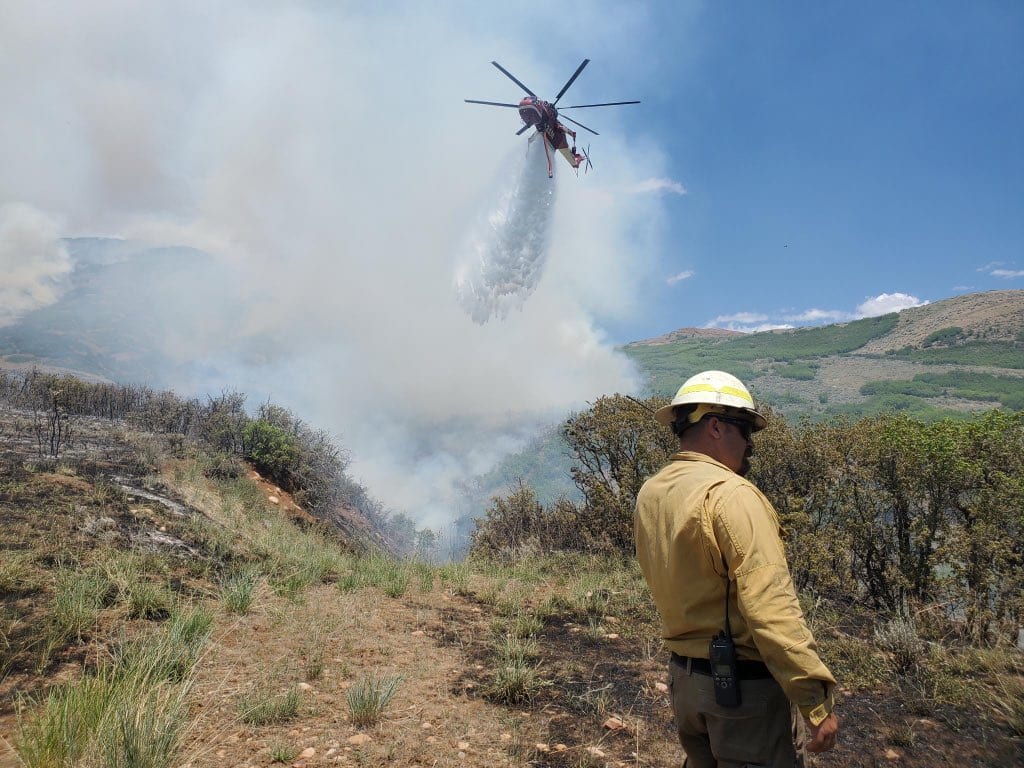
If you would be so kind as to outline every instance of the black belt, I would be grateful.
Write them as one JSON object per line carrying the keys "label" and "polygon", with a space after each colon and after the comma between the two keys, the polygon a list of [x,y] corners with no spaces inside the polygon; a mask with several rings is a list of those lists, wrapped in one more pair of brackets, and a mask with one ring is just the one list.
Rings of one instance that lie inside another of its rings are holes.
{"label": "black belt", "polygon": [[[738,675],[741,680],[767,679],[773,677],[764,662],[739,659],[738,664]],[[673,661],[685,667],[689,664],[689,669],[693,672],[708,676],[712,674],[710,661],[708,659],[687,657],[672,652],[671,656]]]}

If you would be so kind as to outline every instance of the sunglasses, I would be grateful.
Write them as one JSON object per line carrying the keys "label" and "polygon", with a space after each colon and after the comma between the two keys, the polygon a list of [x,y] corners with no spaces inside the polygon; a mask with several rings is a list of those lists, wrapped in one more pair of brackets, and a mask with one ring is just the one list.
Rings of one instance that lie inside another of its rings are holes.
{"label": "sunglasses", "polygon": [[720,415],[716,414],[712,414],[720,421],[726,422],[735,426],[739,429],[744,439],[750,441],[753,431],[753,423],[748,420]]}

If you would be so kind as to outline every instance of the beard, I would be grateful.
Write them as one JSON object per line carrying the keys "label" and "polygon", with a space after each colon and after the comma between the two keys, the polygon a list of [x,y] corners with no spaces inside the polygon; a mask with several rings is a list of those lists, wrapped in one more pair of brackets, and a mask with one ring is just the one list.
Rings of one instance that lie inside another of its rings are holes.
{"label": "beard", "polygon": [[751,460],[752,452],[748,451],[743,458],[738,473],[742,477],[746,477],[751,469]]}

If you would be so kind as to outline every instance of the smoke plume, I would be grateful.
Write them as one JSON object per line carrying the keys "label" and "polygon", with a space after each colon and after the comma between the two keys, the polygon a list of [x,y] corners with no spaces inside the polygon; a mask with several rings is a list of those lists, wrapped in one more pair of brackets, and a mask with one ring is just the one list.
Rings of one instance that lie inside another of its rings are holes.
{"label": "smoke plume", "polygon": [[[462,98],[518,99],[522,93],[488,63],[496,57],[539,93],[551,97],[585,54],[601,53],[573,86],[572,97],[591,102],[640,88],[615,78],[630,71],[646,29],[611,2],[603,11],[580,14],[571,38],[589,45],[561,59],[547,34],[548,8],[416,4],[183,2],[170,5],[99,0],[87,4],[13,3],[0,7],[0,89],[5,95],[0,146],[19,147],[0,167],[0,199],[22,202],[65,222],[61,235],[113,235],[156,246],[186,246],[210,253],[231,276],[222,284],[207,284],[184,318],[160,317],[165,343],[179,357],[159,382],[190,394],[230,387],[289,406],[313,425],[333,431],[353,456],[352,469],[374,495],[425,523],[439,525],[456,515],[459,482],[525,443],[534,425],[553,421],[601,394],[635,388],[634,371],[602,331],[602,324],[640,310],[637,286],[652,268],[663,208],[658,195],[635,194],[639,181],[665,176],[659,152],[635,130],[626,146],[621,114],[602,113],[594,151],[597,175],[536,179],[524,164],[518,188],[505,199],[493,179],[509,178],[509,156],[527,152],[515,111],[466,105]],[[505,224],[473,229],[481,208],[504,212]],[[60,251],[51,250],[44,281],[53,283],[64,268]],[[558,203],[529,214],[523,208],[562,187]],[[51,301],[53,288],[31,301]]]}
{"label": "smoke plume", "polygon": [[25,204],[8,204],[0,206],[0,308],[0,326],[9,325],[27,312],[56,302],[64,289],[72,266],[68,251],[60,239],[57,223],[43,212]]}

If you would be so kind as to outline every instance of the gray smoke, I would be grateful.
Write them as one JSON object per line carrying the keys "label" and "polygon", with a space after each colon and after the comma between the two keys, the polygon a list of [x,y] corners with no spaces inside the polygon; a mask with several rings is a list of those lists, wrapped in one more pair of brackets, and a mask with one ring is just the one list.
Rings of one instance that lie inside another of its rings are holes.
{"label": "gray smoke", "polygon": [[455,287],[460,303],[475,322],[482,324],[494,317],[504,319],[511,310],[520,308],[536,287],[543,273],[556,194],[555,181],[547,176],[547,160],[541,135],[536,135],[530,141],[517,166],[513,168],[503,189],[499,187],[496,204],[476,225],[469,237],[455,277]]}
{"label": "gray smoke", "polygon": [[28,312],[52,304],[58,300],[66,287],[72,264],[68,251],[60,239],[57,222],[51,217],[31,206],[22,204],[8,204],[0,206],[0,326],[9,325]]}
{"label": "gray smoke", "polygon": [[[664,208],[658,196],[633,192],[639,181],[665,176],[665,160],[632,114],[610,110],[601,116],[596,176],[523,177],[522,199],[536,201],[525,186],[567,187],[546,213],[546,248],[534,242],[529,254],[465,249],[480,207],[497,209],[494,179],[508,173],[510,153],[526,152],[515,111],[464,105],[462,98],[517,99],[522,93],[487,62],[497,59],[549,98],[586,53],[601,52],[571,91],[581,102],[637,92],[635,56],[648,30],[643,16],[610,1],[579,16],[566,40],[535,33],[549,22],[548,8],[489,4],[205,2],[190,0],[169,4],[97,0],[89,3],[0,3],[0,92],[5,93],[0,146],[11,148],[0,165],[0,200],[21,201],[65,223],[61,236],[111,235],[152,246],[187,246],[210,254],[218,268],[187,267],[202,292],[165,280],[177,256],[123,265],[123,277],[185,298],[151,305],[162,313],[146,325],[176,364],[169,384],[184,393],[217,392],[226,386],[291,407],[311,424],[333,431],[351,452],[356,476],[389,505],[434,526],[452,518],[459,483],[527,442],[531,424],[550,423],[601,394],[635,388],[634,370],[602,328],[643,309],[642,286],[650,280]],[[453,292],[453,269],[460,265],[477,298],[468,305],[504,322],[475,323]],[[530,241],[506,226],[509,243]],[[231,279],[210,284],[223,270]]]}

